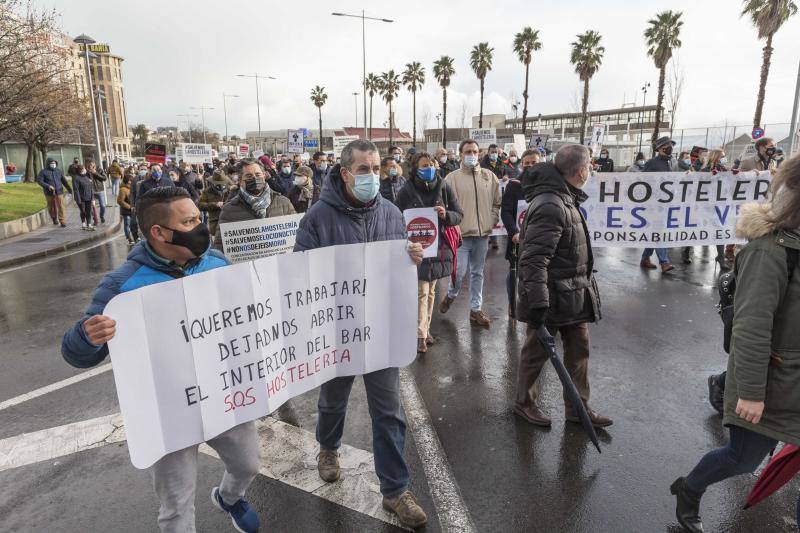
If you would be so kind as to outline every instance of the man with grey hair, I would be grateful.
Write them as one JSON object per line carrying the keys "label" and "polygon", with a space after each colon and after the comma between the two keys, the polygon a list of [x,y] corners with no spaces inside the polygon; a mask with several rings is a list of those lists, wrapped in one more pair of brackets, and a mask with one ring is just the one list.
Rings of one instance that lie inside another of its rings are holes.
{"label": "man with grey hair", "polygon": [[[374,144],[364,140],[356,140],[345,146],[341,154],[341,163],[331,168],[319,200],[310,209],[300,223],[294,251],[302,251],[337,245],[406,239],[407,235],[403,216],[397,207],[379,194],[380,155]],[[375,469],[380,482],[384,508],[396,514],[402,523],[414,529],[427,523],[427,516],[408,489],[410,474],[404,455],[406,424],[399,394],[399,368],[387,368],[363,375],[372,426]],[[320,387],[316,436],[321,448],[317,457],[319,477],[330,483],[337,481],[341,473],[337,451],[341,443],[349,395],[354,381],[354,375],[331,379]],[[408,252],[413,262],[418,265],[422,262],[423,250],[419,243],[409,245]],[[397,312],[416,312],[413,308]]]}
{"label": "man with grey hair", "polygon": [[[564,363],[586,407],[592,422],[598,428],[612,425],[612,420],[596,413],[588,407],[590,389],[588,379],[589,336],[588,323],[600,320],[600,299],[593,271],[594,262],[588,228],[578,206],[588,198],[582,189],[591,175],[591,160],[588,148],[577,144],[567,144],[557,152],[554,163],[539,164],[523,175],[523,190],[529,205],[521,232],[518,271],[517,319],[528,324],[527,337],[520,355],[515,413],[536,426],[550,427],[551,421],[537,404],[537,379],[549,356],[537,338],[537,330],[546,325],[550,332],[561,336],[564,348]],[[565,393],[565,417],[568,422],[581,423],[568,397]]]}

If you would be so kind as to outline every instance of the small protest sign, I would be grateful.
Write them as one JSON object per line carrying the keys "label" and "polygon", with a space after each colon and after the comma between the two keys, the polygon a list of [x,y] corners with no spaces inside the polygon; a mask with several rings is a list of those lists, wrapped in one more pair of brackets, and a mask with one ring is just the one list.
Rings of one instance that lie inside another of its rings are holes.
{"label": "small protest sign", "polygon": [[210,144],[184,143],[180,143],[179,148],[182,155],[178,158],[178,151],[176,148],[176,158],[190,164],[212,163],[213,161],[212,148]]}
{"label": "small protest sign", "polygon": [[304,136],[302,130],[287,130],[287,152],[292,154],[297,153],[302,153],[304,150]]}
{"label": "small protest sign", "polygon": [[474,140],[478,143],[479,148],[488,148],[492,144],[497,144],[496,128],[481,128],[479,129],[470,129],[470,138]]}
{"label": "small protest sign", "polygon": [[418,208],[414,209],[408,209],[403,212],[408,236],[408,241],[412,243],[418,243],[422,245],[423,249],[423,257],[436,257],[439,246],[438,216],[434,208]]}
{"label": "small protest sign", "polygon": [[166,145],[158,143],[145,143],[144,157],[146,162],[153,163],[164,164],[166,160]]}
{"label": "small protest sign", "polygon": [[286,215],[286,216],[227,223],[220,225],[220,232],[225,255],[234,263],[237,263],[289,252],[293,250],[302,214]]}
{"label": "small protest sign", "polygon": [[351,142],[359,139],[359,136],[334,136],[333,139],[333,150],[335,158],[341,157],[341,152],[344,147]]}

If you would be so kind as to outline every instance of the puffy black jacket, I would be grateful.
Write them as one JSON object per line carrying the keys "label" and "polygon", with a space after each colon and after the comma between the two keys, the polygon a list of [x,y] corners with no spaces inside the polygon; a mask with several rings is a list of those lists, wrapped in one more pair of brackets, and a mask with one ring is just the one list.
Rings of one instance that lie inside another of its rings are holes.
{"label": "puffy black jacket", "polygon": [[294,250],[302,251],[336,245],[391,240],[406,239],[405,224],[401,213],[396,206],[378,194],[371,204],[361,207],[356,207],[349,202],[344,191],[345,185],[340,172],[340,165],[335,165],[325,181],[319,202],[313,204],[300,223]]}
{"label": "puffy black jacket", "polygon": [[398,192],[395,205],[402,211],[415,208],[427,208],[437,206],[444,206],[446,211],[444,222],[439,219],[439,247],[436,257],[425,258],[418,268],[418,279],[424,281],[432,281],[450,276],[453,271],[454,254],[444,238],[443,232],[445,226],[457,226],[463,218],[463,213],[452,191],[442,178],[438,177],[429,185],[416,178],[407,180],[402,189]]}
{"label": "puffy black jacket", "polygon": [[587,226],[578,206],[587,198],[585,193],[568,185],[554,165],[550,163],[542,163],[526,170],[522,177],[523,189],[529,206],[521,233],[518,272],[518,290],[517,313],[518,319],[529,323],[531,309],[547,309],[546,324],[554,327],[600,320],[600,300],[596,282],[593,275],[593,255]]}

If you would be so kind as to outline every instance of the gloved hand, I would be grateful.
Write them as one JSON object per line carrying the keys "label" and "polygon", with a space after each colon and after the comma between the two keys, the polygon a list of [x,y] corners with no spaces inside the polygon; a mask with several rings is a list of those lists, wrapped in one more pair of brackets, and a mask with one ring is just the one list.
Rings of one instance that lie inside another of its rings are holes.
{"label": "gloved hand", "polygon": [[529,310],[528,315],[528,322],[530,326],[534,329],[539,329],[544,323],[546,319],[548,308],[535,308]]}

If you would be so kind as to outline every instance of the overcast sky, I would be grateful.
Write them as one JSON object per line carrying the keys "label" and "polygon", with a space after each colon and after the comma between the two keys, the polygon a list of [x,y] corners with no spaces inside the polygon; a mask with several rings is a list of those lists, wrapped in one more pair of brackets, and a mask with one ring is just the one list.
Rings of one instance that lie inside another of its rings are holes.
{"label": "overcast sky", "polygon": [[[355,124],[354,92],[361,92],[361,21],[331,16],[331,11],[358,13],[365,6],[367,15],[394,19],[392,24],[367,21],[367,72],[402,71],[406,63],[419,60],[426,69],[427,84],[417,99],[418,130],[427,111],[429,127],[436,127],[436,114],[441,111],[441,92],[432,75],[432,62],[444,54],[455,57],[456,74],[448,91],[448,124],[458,127],[464,101],[467,105],[467,123],[479,110],[479,84],[468,63],[470,48],[485,40],[495,49],[493,69],[487,75],[484,113],[512,113],[511,104],[520,99],[524,84],[524,67],[512,52],[513,35],[527,25],[539,30],[543,48],[533,56],[528,115],[577,111],[579,82],[569,62],[570,45],[576,34],[592,29],[600,31],[606,51],[602,66],[591,82],[590,109],[614,108],[643,97],[638,89],[647,81],[654,87],[646,99],[654,104],[658,73],[647,55],[642,33],[650,16],[666,8],[683,11],[682,47],[677,54],[686,82],[676,122],[679,127],[751,123],[757,93],[763,44],[748,20],[739,17],[741,2],[734,0],[680,0],[658,3],[615,0],[558,2],[521,0],[439,2],[412,0],[402,2],[221,0],[34,0],[40,7],[55,8],[61,15],[63,30],[73,36],[85,32],[124,58],[123,69],[129,124],[144,123],[151,127],[175,124],[178,114],[193,113],[188,107],[204,105],[216,108],[206,112],[206,126],[223,133],[223,92],[241,95],[228,101],[228,122],[230,135],[257,129],[254,80],[235,77],[240,73],[262,72],[278,79],[260,82],[262,130],[299,127],[317,128],[317,111],[308,97],[313,85],[323,85],[329,97],[323,112],[323,127],[338,127]],[[763,122],[789,122],[800,54],[800,16],[796,16],[776,34],[763,118]],[[403,89],[395,103],[399,127],[411,131],[411,94]],[[373,126],[381,126],[388,116],[385,103],[374,99]],[[358,123],[363,126],[362,106],[359,100]]]}

